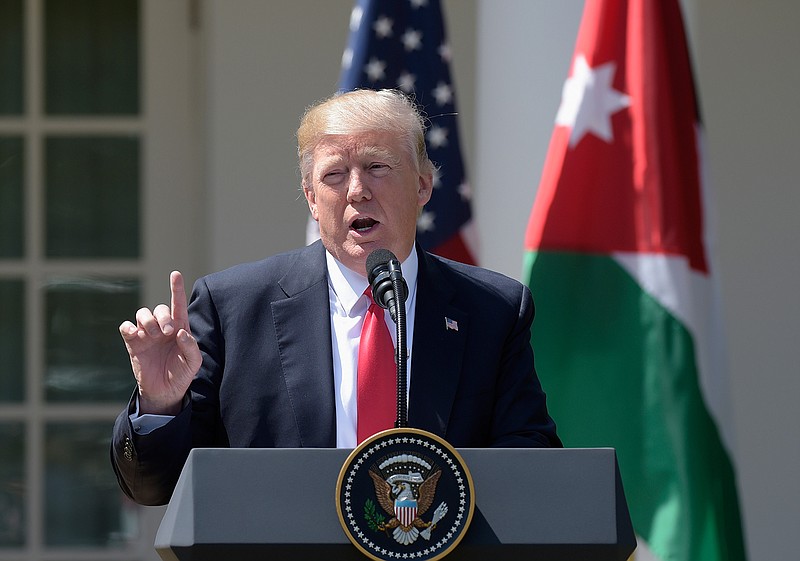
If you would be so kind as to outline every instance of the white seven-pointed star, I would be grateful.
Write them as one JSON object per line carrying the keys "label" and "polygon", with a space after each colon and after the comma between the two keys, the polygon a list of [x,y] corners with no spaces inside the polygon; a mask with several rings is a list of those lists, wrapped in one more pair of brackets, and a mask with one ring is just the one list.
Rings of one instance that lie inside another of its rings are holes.
{"label": "white seven-pointed star", "polygon": [[611,124],[611,115],[624,108],[630,106],[630,97],[612,88],[612,83],[616,67],[615,63],[611,62],[590,68],[583,54],[577,56],[573,68],[572,76],[566,80],[563,88],[561,104],[556,117],[556,124],[571,127],[569,146],[574,147],[588,131],[610,144],[613,140],[613,134]]}

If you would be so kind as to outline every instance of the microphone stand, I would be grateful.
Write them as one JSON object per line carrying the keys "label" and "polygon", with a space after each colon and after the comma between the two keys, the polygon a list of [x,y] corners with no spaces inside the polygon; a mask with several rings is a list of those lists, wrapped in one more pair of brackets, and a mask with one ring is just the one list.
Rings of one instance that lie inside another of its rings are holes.
{"label": "microphone stand", "polygon": [[396,337],[397,343],[395,351],[395,358],[397,377],[397,414],[394,428],[403,428],[408,427],[407,412],[407,359],[408,355],[407,344],[406,314],[405,303],[408,290],[398,266],[395,270],[394,263],[390,261],[389,266],[389,274],[395,296],[394,302],[395,308],[394,318],[396,325]]}

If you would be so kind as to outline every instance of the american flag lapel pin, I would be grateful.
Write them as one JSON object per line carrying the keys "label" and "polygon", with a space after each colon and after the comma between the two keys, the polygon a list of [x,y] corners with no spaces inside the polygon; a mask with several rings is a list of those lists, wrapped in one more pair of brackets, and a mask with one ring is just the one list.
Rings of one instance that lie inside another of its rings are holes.
{"label": "american flag lapel pin", "polygon": [[445,317],[445,326],[447,330],[451,330],[458,331],[458,322],[448,317]]}

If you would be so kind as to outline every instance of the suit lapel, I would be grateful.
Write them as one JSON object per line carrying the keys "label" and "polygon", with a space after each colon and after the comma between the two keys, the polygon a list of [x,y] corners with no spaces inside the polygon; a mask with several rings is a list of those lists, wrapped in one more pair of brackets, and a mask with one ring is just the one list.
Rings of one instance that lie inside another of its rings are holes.
{"label": "suit lapel", "polygon": [[409,424],[413,427],[424,429],[443,437],[446,433],[452,407],[459,381],[469,325],[469,314],[451,305],[454,295],[453,288],[443,276],[439,264],[423,251],[419,250],[419,266],[414,332],[412,367],[409,406]]}
{"label": "suit lapel", "polygon": [[304,447],[334,447],[336,442],[335,401],[334,392],[328,288],[324,249],[321,242],[316,242],[299,253],[298,257],[279,283],[287,298],[271,303],[284,378],[300,436],[300,444]]}

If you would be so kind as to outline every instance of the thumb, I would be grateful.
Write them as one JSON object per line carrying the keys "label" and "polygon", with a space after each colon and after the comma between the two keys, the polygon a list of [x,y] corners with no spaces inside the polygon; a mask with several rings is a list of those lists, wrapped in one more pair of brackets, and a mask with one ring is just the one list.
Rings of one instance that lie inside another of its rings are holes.
{"label": "thumb", "polygon": [[184,329],[180,329],[177,335],[177,343],[180,353],[187,368],[193,375],[197,373],[202,363],[202,355],[196,340],[191,334]]}

